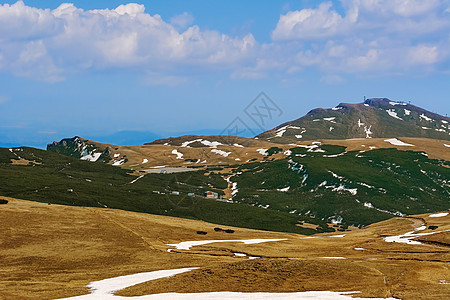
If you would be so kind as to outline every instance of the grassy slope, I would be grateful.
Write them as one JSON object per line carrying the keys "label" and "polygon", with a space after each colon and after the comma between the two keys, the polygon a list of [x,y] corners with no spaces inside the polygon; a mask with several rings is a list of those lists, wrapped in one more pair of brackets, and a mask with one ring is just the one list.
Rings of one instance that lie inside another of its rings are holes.
{"label": "grassy slope", "polygon": [[[42,202],[80,206],[107,207],[127,210],[197,219],[228,225],[267,230],[284,231],[310,234],[314,231],[297,227],[298,218],[285,212],[271,211],[240,204],[232,204],[196,197],[186,197],[187,193],[192,192],[199,194],[206,190],[214,190],[220,193],[226,186],[225,180],[214,174],[207,176],[200,171],[181,174],[149,174],[134,183],[129,183],[138,177],[127,174],[127,170],[108,165],[100,162],[94,163],[80,160],[54,153],[31,148],[20,148],[24,151],[11,151],[0,147],[0,195]],[[9,162],[14,159],[18,156],[40,164],[14,165]],[[179,191],[181,195],[172,195],[171,191]]]}
{"label": "grassy slope", "polygon": [[[216,224],[190,220],[110,209],[62,206],[39,203],[8,198],[9,203],[0,207],[0,218],[2,222],[2,242],[0,246],[1,265],[0,272],[0,299],[52,299],[89,294],[87,283],[113,277],[157,270],[193,267],[200,267],[188,273],[136,285],[117,292],[122,296],[135,296],[155,293],[182,292],[231,291],[241,292],[360,291],[359,297],[392,297],[400,299],[449,299],[450,286],[439,282],[448,280],[448,248],[438,244],[416,245],[384,242],[383,237],[409,232],[422,224],[436,226],[437,230],[423,230],[427,233],[450,229],[450,216],[433,218],[423,215],[412,218],[394,218],[357,231],[347,232],[344,237],[331,237],[327,233],[306,239],[300,235],[235,228],[233,234],[215,231]],[[252,239],[256,238],[287,239],[282,241],[248,245],[241,243],[217,243],[194,247],[189,250],[174,250],[169,253],[167,244],[193,240]],[[263,258],[253,260],[233,255],[237,252]],[[421,237],[443,242],[444,238],[439,239],[440,233]],[[207,236],[195,234],[199,230],[208,232]],[[347,259],[328,259],[323,257],[343,257]]]}
{"label": "grassy slope", "polygon": [[[343,229],[348,225],[365,225],[391,217],[397,213],[410,214],[422,213],[447,209],[450,203],[450,169],[441,165],[448,162],[429,159],[420,153],[409,151],[400,151],[393,149],[382,149],[365,152],[354,151],[335,157],[323,157],[343,151],[344,147],[332,146],[321,146],[325,153],[307,152],[306,148],[292,148],[293,155],[289,158],[262,163],[254,163],[241,166],[234,171],[243,173],[233,176],[231,180],[237,182],[238,192],[233,200],[255,205],[270,205],[271,209],[289,212],[293,211],[306,221],[323,225],[340,216],[343,220]],[[346,190],[332,190],[341,186],[345,189],[357,189],[355,195]],[[276,191],[290,186],[287,192]]]}

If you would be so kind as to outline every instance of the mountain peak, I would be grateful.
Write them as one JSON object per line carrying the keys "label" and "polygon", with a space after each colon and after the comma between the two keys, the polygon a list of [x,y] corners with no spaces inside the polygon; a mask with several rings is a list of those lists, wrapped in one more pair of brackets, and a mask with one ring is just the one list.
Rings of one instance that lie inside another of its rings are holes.
{"label": "mountain peak", "polygon": [[257,136],[258,138],[278,143],[293,143],[303,140],[326,139],[376,138],[407,137],[422,137],[446,140],[450,140],[450,118],[431,112],[403,101],[396,101],[386,98],[370,98],[361,103],[342,103],[330,109],[318,108],[311,110],[303,117],[280,125]]}

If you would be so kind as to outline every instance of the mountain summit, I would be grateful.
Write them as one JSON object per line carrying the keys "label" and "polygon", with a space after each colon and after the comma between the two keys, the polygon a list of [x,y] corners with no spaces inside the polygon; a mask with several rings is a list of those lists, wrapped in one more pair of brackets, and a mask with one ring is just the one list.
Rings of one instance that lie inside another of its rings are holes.
{"label": "mountain summit", "polygon": [[450,118],[423,109],[405,102],[399,102],[384,98],[372,98],[358,104],[341,103],[336,107],[329,109],[313,109],[301,118],[282,124],[257,136],[257,138],[279,143],[291,143],[303,140],[324,139],[380,138],[403,137],[421,137],[445,140],[450,140]]}

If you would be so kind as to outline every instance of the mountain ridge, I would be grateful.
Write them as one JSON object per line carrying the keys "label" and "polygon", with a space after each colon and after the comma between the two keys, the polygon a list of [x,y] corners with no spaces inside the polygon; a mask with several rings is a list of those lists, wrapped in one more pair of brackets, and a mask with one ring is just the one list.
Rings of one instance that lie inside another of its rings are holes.
{"label": "mountain ridge", "polygon": [[393,101],[387,98],[370,98],[361,103],[342,103],[330,109],[318,108],[311,110],[305,115],[297,119],[283,123],[255,137],[277,143],[291,143],[303,140],[324,139],[378,138],[409,137],[421,137],[446,140],[450,140],[450,118],[437,114],[407,103]]}

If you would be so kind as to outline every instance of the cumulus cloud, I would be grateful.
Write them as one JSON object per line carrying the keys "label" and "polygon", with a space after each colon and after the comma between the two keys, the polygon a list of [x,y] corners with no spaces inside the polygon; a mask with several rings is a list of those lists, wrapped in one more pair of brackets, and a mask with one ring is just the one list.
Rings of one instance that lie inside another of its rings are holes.
{"label": "cumulus cloud", "polygon": [[173,17],[170,19],[170,23],[175,26],[175,27],[180,29],[184,29],[188,26],[193,24],[194,20],[194,18],[190,13],[186,12],[185,12],[181,14]]}
{"label": "cumulus cloud", "polygon": [[132,3],[121,5],[114,9],[83,10],[69,3],[62,4],[56,9],[40,9],[28,6],[21,1],[11,5],[7,4],[0,5],[0,71],[19,76],[52,82],[60,81],[73,74],[108,69],[134,69],[142,73],[143,81],[153,85],[175,85],[184,84],[191,74],[222,71],[228,72],[233,79],[251,79],[256,80],[272,76],[283,79],[299,74],[311,68],[316,68],[323,74],[322,81],[328,83],[337,83],[347,73],[369,73],[381,76],[386,73],[405,74],[415,70],[432,72],[449,71],[441,69],[448,67],[450,58],[450,0],[342,0],[339,11],[331,1],[323,1],[315,7],[289,11],[282,14],[271,34],[272,40],[266,43],[258,43],[251,33],[237,37],[211,30],[204,30],[194,24],[194,17],[187,12],[165,21],[159,15],[147,13],[144,5]]}
{"label": "cumulus cloud", "polygon": [[[166,22],[158,14],[152,15],[146,13],[144,5],[132,3],[120,6],[115,9],[89,10],[80,9],[71,4],[66,3],[53,10],[33,8],[25,5],[21,0],[16,3],[0,5],[0,69],[8,71],[18,76],[30,77],[50,81],[57,81],[72,73],[93,69],[139,67],[146,71],[156,72],[160,70],[188,67],[229,69],[242,64],[253,52],[257,44],[251,33],[241,38],[234,38],[216,31],[205,31],[196,26],[192,26],[181,32],[174,25]],[[189,24],[188,15],[183,15],[172,21],[179,26]]]}
{"label": "cumulus cloud", "polygon": [[292,11],[280,16],[279,22],[272,33],[272,41],[287,43],[301,42],[308,46],[297,51],[295,63],[301,66],[316,66],[325,72],[348,72],[352,73],[385,71],[390,72],[404,72],[415,68],[427,66],[438,70],[438,64],[449,60],[450,54],[450,18],[449,9],[450,5],[448,0],[432,0],[428,1],[412,0],[340,0],[345,12],[340,14],[333,6],[332,2],[321,3],[318,7]]}

